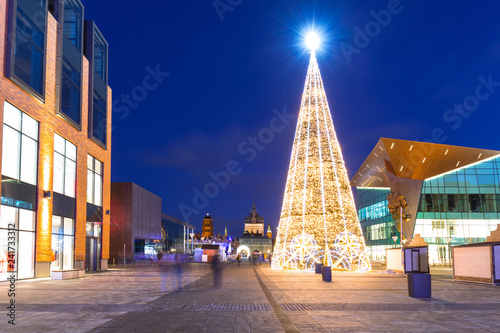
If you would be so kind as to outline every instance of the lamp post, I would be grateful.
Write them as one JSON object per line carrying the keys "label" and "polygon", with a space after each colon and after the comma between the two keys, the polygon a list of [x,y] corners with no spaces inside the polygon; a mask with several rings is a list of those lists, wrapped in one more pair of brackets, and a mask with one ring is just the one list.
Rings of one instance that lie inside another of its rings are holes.
{"label": "lamp post", "polygon": [[192,250],[191,252],[193,255],[194,251],[194,243],[193,245],[194,241],[194,233],[192,232],[190,233],[191,241],[191,250]]}
{"label": "lamp post", "polygon": [[401,248],[403,248],[403,208],[404,207],[400,206],[400,238]]}
{"label": "lamp post", "polygon": [[392,237],[392,238],[394,242],[394,246],[396,247],[396,243],[398,238],[399,237],[395,235],[393,236]]}
{"label": "lamp post", "polygon": [[451,266],[451,251],[450,244],[452,240],[452,237],[447,237],[446,240],[447,244],[448,256],[448,262],[450,268]]}

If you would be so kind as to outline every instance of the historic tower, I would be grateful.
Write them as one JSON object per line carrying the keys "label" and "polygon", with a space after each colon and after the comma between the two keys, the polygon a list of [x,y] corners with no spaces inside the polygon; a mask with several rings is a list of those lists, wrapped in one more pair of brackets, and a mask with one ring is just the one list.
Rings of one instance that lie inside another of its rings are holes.
{"label": "historic tower", "polygon": [[210,238],[214,236],[213,221],[208,212],[207,215],[203,218],[202,227],[202,234],[201,236],[205,238]]}
{"label": "historic tower", "polygon": [[353,196],[338,140],[336,135],[314,49],[312,49],[292,151],[277,237],[272,263],[272,267],[299,270],[312,269],[315,262],[330,266],[334,270],[370,270],[370,264],[365,249],[365,243],[355,207]]}

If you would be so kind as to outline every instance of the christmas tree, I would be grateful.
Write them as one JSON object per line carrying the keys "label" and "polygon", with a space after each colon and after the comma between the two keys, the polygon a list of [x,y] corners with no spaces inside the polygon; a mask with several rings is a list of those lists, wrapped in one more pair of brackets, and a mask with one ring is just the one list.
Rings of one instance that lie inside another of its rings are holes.
{"label": "christmas tree", "polygon": [[335,270],[346,270],[353,271],[370,269],[370,264],[365,249],[365,243],[357,215],[352,192],[341,150],[334,127],[315,54],[314,48],[311,48],[311,54],[292,151],[276,243],[273,254],[272,267],[277,268],[300,270],[313,269],[315,263],[321,263]]}

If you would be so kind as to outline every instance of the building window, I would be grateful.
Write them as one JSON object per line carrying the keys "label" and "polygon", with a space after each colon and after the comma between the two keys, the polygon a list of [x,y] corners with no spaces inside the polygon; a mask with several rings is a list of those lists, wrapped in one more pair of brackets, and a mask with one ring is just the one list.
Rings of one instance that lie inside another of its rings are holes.
{"label": "building window", "polygon": [[107,44],[102,36],[96,31],[95,35],[94,44],[94,61],[93,65],[95,74],[99,76],[105,84],[107,81]]}
{"label": "building window", "polygon": [[57,216],[53,216],[52,221],[52,246],[53,258],[54,260],[51,265],[51,270],[66,270],[73,269],[74,255],[74,219]]}
{"label": "building window", "polygon": [[103,163],[97,159],[90,155],[88,155],[87,185],[87,202],[98,206],[102,207],[102,183]]}
{"label": "building window", "polygon": [[62,72],[61,95],[61,111],[72,120],[79,125],[81,124],[81,73],[63,56],[62,63]]}
{"label": "building window", "polygon": [[[34,277],[34,261],[35,239],[35,212],[23,209],[1,205],[0,208],[0,281],[6,281],[10,273],[7,271],[17,271],[17,277],[21,279]],[[14,267],[8,268],[8,254],[9,247],[14,247],[15,257]],[[8,244],[9,241],[13,241],[16,245]],[[14,239],[9,239],[9,237],[14,237]]]}
{"label": "building window", "polygon": [[107,124],[106,103],[105,99],[99,95],[96,91],[94,91],[93,98],[93,104],[92,135],[98,140],[105,145],[106,145]]}
{"label": "building window", "polygon": [[64,0],[64,33],[66,36],[76,48],[80,53],[82,49],[82,23],[83,7],[79,1],[71,0]]}
{"label": "building window", "polygon": [[12,73],[15,77],[24,83],[42,98],[44,94],[44,72],[45,42],[45,1],[40,0],[29,6],[31,15],[28,15],[22,6],[22,2],[18,1],[16,13],[15,36],[14,52],[13,56]]}
{"label": "building window", "polygon": [[54,178],[53,191],[73,198],[75,197],[76,175],[76,164],[77,150],[76,146],[57,134],[55,134],[54,139]]}
{"label": "building window", "polygon": [[4,116],[3,139],[4,144],[2,154],[2,175],[23,182],[34,185],[37,184],[38,145],[38,122],[9,103],[4,101]]}

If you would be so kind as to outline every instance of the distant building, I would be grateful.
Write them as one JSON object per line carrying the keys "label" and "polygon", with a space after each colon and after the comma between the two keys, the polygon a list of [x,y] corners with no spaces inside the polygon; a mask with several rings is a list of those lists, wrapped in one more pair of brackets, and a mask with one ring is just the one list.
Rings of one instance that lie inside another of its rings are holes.
{"label": "distant building", "polygon": [[210,238],[214,236],[214,233],[213,220],[210,216],[208,212],[207,215],[203,218],[202,227],[202,233],[201,237],[206,238]]}
{"label": "distant building", "polygon": [[400,245],[400,233],[392,218],[388,206],[387,196],[392,193],[403,195],[408,205],[403,225],[403,233],[406,239],[411,239],[418,233],[429,245],[429,260],[431,264],[448,264],[451,258],[450,249],[451,245],[471,244],[485,241],[500,221],[500,151],[487,150],[421,142],[381,138],[352,179],[351,185],[356,187],[358,213],[369,254],[372,259],[385,259],[385,249]]}
{"label": "distant building", "polygon": [[255,201],[252,206],[252,210],[249,216],[245,218],[245,225],[244,234],[255,235],[264,235],[264,218],[259,215],[256,210],[255,203]]}
{"label": "distant building", "polygon": [[182,253],[191,252],[191,247],[190,243],[191,235],[192,233],[194,237],[194,226],[188,223],[166,214],[162,214],[162,237],[164,246],[164,250],[170,252]]}
{"label": "distant building", "polygon": [[268,222],[267,235],[271,240],[272,238],[272,231],[269,220]]}
{"label": "distant building", "polygon": [[272,250],[272,238],[268,237],[270,233],[272,237],[272,231],[271,233],[269,224],[268,227],[267,236],[264,232],[264,218],[259,215],[257,211],[254,203],[253,203],[251,212],[245,219],[245,227],[243,235],[240,239],[237,253],[242,253],[243,256],[248,256],[255,252],[263,253],[267,256]]}
{"label": "distant building", "polygon": [[111,185],[111,229],[110,252],[110,258],[114,259],[116,263],[122,263],[125,257],[129,261],[145,256],[150,257],[154,257],[157,251],[163,247],[161,233],[161,225],[162,221],[161,208],[161,198],[134,183],[128,182],[113,182]]}

